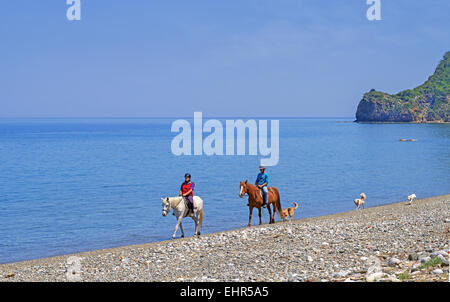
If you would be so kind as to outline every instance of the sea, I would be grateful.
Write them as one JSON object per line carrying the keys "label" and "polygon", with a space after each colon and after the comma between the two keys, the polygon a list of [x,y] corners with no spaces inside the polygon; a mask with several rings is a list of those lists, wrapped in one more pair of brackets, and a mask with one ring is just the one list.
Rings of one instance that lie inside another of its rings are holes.
{"label": "sea", "polygon": [[[170,144],[177,134],[170,130],[175,118],[2,118],[0,122],[0,264],[106,248],[159,241],[170,239],[176,222],[174,215],[162,216],[161,197],[177,196],[185,173],[190,173],[195,184],[195,194],[204,199],[205,215],[202,234],[245,227],[248,222],[247,198],[239,198],[239,182],[247,180],[254,183],[262,156],[250,154],[229,156],[209,155],[174,155]],[[267,167],[271,186],[276,186],[280,192],[282,208],[290,206],[295,201],[300,205],[293,218],[298,219],[354,210],[353,200],[363,192],[367,195],[366,208],[406,200],[408,195],[414,193],[420,198],[450,193],[450,124],[355,124],[352,118],[258,118],[254,120],[279,120],[279,160],[278,165]],[[183,221],[186,237],[194,234],[194,222],[188,218]],[[269,223],[268,211],[263,211],[263,223]],[[257,209],[251,223],[258,224]],[[404,143],[399,139],[416,139]],[[225,126],[225,120],[234,118],[219,119]]]}

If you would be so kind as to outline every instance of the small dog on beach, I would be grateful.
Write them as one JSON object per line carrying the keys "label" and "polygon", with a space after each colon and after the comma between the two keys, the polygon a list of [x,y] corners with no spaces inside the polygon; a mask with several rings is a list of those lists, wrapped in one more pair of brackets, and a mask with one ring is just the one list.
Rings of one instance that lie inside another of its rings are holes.
{"label": "small dog on beach", "polygon": [[410,206],[415,198],[416,200],[416,195],[414,194],[412,194],[408,196],[408,203]]}
{"label": "small dog on beach", "polygon": [[365,193],[361,193],[359,199],[355,199],[354,202],[356,206],[356,209],[360,209],[360,207],[364,208],[364,205],[366,197]]}
{"label": "small dog on beach", "polygon": [[282,218],[284,222],[286,222],[288,218],[289,215],[290,219],[289,221],[291,221],[293,220],[293,216],[294,212],[298,207],[298,206],[297,202],[293,202],[294,206],[295,207],[289,207],[282,210]]}

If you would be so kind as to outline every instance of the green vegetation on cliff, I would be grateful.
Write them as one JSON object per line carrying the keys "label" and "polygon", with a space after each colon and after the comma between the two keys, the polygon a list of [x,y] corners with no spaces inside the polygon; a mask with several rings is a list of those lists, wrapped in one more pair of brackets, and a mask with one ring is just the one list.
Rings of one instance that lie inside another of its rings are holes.
{"label": "green vegetation on cliff", "polygon": [[429,77],[425,83],[413,89],[409,89],[398,93],[394,95],[372,90],[364,95],[357,108],[356,117],[356,122],[450,122],[450,52],[447,52],[437,67],[433,75]]}

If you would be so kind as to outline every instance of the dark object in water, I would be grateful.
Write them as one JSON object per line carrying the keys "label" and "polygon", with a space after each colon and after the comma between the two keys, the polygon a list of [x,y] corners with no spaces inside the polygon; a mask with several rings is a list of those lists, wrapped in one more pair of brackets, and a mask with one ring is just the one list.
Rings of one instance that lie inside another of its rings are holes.
{"label": "dark object in water", "polygon": [[416,139],[400,139],[401,142],[405,142],[409,141],[411,142],[415,142],[418,140]]}

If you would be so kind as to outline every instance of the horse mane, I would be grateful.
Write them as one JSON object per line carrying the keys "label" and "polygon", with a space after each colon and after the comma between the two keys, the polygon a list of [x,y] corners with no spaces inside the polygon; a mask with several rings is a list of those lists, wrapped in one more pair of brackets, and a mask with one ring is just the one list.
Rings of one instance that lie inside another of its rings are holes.
{"label": "horse mane", "polygon": [[[256,200],[259,195],[259,190],[256,186],[249,183],[245,184],[247,185],[247,194],[250,196],[249,192],[250,194],[251,192],[253,200]],[[249,190],[250,188],[251,190],[251,191]]]}
{"label": "horse mane", "polygon": [[[168,197],[170,206],[172,207],[170,208],[174,208],[177,207],[182,200],[182,196],[177,196],[175,197]],[[173,200],[175,199],[179,199],[176,204],[173,204],[172,201]]]}

